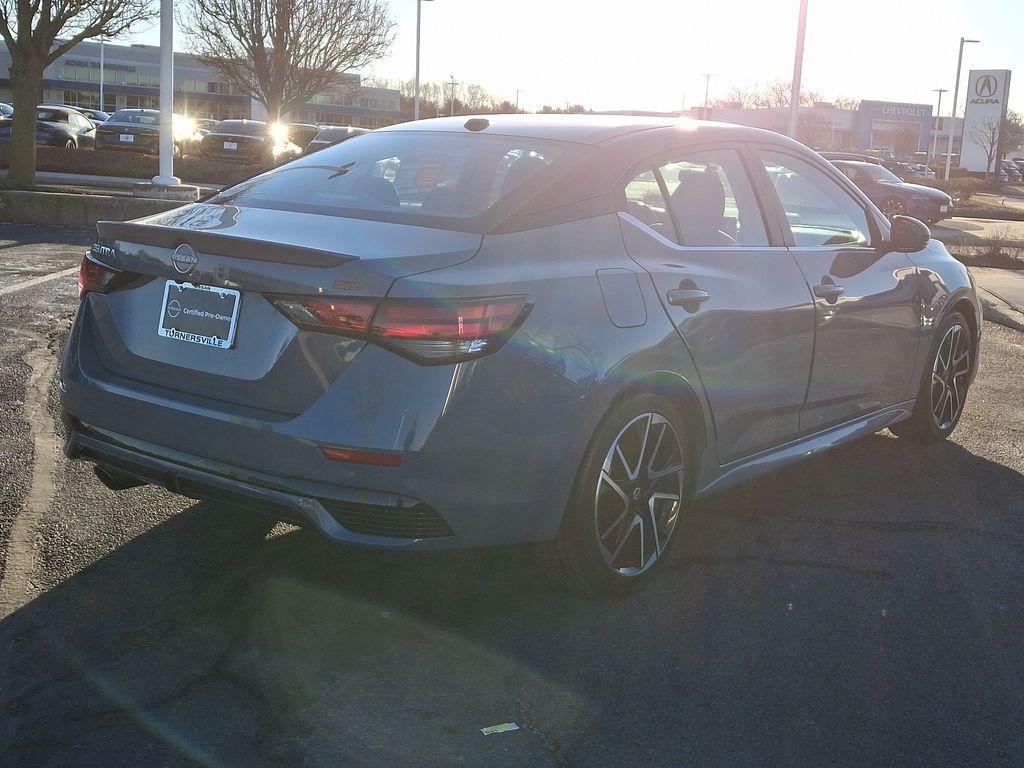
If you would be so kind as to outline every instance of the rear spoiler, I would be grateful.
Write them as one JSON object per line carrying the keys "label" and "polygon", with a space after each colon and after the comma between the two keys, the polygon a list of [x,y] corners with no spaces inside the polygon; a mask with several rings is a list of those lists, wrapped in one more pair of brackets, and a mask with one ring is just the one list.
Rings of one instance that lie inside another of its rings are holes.
{"label": "rear spoiler", "polygon": [[100,238],[173,249],[184,243],[191,245],[196,251],[235,258],[316,267],[333,267],[356,260],[360,257],[306,247],[270,242],[215,232],[131,222],[101,221],[96,223]]}

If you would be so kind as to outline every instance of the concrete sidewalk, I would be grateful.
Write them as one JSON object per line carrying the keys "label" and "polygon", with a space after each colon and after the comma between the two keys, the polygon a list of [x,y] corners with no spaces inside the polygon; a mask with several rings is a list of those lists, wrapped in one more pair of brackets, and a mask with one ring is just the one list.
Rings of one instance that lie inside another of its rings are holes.
{"label": "concrete sidewalk", "polygon": [[1011,221],[1005,220],[955,217],[944,221],[931,227],[932,236],[948,245],[971,246],[1003,245],[1024,247],[1024,221]]}
{"label": "concrete sidewalk", "polygon": [[1024,271],[983,267],[969,267],[970,271],[976,280],[986,319],[1024,332]]}

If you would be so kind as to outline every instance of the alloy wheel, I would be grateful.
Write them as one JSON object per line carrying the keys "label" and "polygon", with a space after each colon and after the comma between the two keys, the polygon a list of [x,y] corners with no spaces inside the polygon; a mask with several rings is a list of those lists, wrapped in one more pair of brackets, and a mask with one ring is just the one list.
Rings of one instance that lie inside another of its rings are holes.
{"label": "alloy wheel", "polygon": [[637,576],[653,566],[664,551],[677,524],[684,493],[684,455],[681,442],[673,426],[660,414],[649,412],[634,417],[617,435],[604,459],[595,494],[595,521],[599,549],[608,567],[624,576]]}
{"label": "alloy wheel", "polygon": [[967,330],[963,325],[954,324],[946,331],[936,353],[931,380],[931,407],[933,419],[940,430],[950,429],[960,415],[964,404],[971,363],[971,341]]}

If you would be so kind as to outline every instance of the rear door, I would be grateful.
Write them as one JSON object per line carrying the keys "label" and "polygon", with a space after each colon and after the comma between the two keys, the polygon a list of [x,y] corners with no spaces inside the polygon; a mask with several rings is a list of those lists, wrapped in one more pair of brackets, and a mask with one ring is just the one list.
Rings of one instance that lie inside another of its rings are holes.
{"label": "rear door", "polygon": [[651,275],[664,308],[690,350],[708,397],[717,435],[719,461],[724,464],[796,437],[811,365],[815,313],[807,286],[778,230],[770,231],[750,182],[749,170],[738,148],[724,147],[682,151],[655,160],[629,174],[622,201],[621,228],[628,253]]}
{"label": "rear door", "polygon": [[767,148],[756,151],[775,196],[764,195],[778,206],[777,213],[794,256],[816,301],[816,334],[814,361],[807,399],[800,420],[801,433],[811,433],[908,399],[921,329],[916,267],[905,254],[888,250],[870,212],[827,168],[787,152]]}

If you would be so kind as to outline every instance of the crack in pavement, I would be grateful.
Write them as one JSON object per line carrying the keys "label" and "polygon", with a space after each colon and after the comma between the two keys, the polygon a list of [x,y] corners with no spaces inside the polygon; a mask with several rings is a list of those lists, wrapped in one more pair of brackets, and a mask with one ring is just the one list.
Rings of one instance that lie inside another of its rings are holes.
{"label": "crack in pavement", "polygon": [[26,390],[23,418],[29,426],[33,457],[29,491],[22,510],[14,519],[7,545],[6,568],[0,580],[0,619],[5,618],[29,602],[38,594],[39,590],[33,579],[38,563],[38,554],[35,536],[38,527],[51,503],[55,489],[55,475],[60,444],[48,406],[51,383],[57,366],[57,355],[51,344],[51,336],[36,333],[22,332],[33,340],[34,345],[23,357],[30,370]]}

